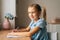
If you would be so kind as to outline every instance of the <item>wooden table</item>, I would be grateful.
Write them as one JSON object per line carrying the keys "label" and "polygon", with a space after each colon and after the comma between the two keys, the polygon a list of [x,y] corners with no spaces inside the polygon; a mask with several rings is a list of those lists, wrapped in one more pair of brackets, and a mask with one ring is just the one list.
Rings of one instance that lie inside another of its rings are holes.
{"label": "wooden table", "polygon": [[0,40],[31,40],[31,38],[29,37],[20,37],[12,38],[8,38],[7,35],[10,31],[11,33],[11,30],[3,30],[1,31],[0,32]]}

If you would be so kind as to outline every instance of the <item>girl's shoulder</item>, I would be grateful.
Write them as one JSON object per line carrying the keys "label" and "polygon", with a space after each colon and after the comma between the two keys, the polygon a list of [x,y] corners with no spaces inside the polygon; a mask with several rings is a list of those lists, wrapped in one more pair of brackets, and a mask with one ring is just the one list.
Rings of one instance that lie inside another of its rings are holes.
{"label": "girl's shoulder", "polygon": [[46,20],[44,18],[40,18],[38,21],[38,23],[46,23],[47,24]]}
{"label": "girl's shoulder", "polygon": [[38,21],[40,22],[45,21],[44,18],[40,18]]}

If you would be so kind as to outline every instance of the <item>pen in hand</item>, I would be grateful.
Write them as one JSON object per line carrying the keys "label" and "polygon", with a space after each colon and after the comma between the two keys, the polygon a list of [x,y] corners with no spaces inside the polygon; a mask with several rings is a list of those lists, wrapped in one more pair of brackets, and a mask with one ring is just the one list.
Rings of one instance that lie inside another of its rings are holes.
{"label": "pen in hand", "polygon": [[19,28],[18,26],[15,30],[14,28],[12,32],[18,32]]}

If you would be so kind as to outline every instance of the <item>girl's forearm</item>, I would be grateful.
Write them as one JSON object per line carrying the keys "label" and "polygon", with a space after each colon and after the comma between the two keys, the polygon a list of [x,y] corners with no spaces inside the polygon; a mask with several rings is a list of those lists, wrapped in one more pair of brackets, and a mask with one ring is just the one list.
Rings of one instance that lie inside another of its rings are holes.
{"label": "girl's forearm", "polygon": [[30,27],[28,26],[29,27],[18,30],[20,32],[29,32],[30,31]]}
{"label": "girl's forearm", "polygon": [[13,33],[9,33],[8,35],[13,36],[22,36],[31,37],[31,33],[29,32],[11,32]]}
{"label": "girl's forearm", "polygon": [[14,29],[13,32],[29,32],[29,30],[25,29],[21,29],[17,30],[19,29]]}

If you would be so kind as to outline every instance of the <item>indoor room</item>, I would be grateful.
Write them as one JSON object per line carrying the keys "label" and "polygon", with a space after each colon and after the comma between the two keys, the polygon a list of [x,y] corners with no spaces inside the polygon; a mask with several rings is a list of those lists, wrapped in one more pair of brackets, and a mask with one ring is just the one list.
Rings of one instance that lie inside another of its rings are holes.
{"label": "indoor room", "polygon": [[[43,38],[41,39],[39,35],[39,37],[37,36],[35,34],[36,38],[32,39],[32,35],[36,33],[37,30],[38,32],[38,29],[41,30],[44,28],[42,27],[41,26],[41,25],[44,26],[44,22],[43,24],[35,26],[34,24],[35,28],[36,26],[35,30],[34,27],[31,27],[30,29],[31,24],[33,25],[34,22],[36,24],[40,24],[36,22],[40,22],[40,20],[42,17],[44,21],[45,19],[46,25],[45,23],[46,30],[48,37],[48,39],[47,38],[47,36],[45,40],[55,40],[60,40],[60,7],[59,9],[60,5],[60,0],[0,0],[0,40],[38,40],[37,38],[38,37],[39,39],[40,40],[44,39],[43,40],[45,39]],[[39,12],[39,8],[37,9],[36,7],[37,11],[37,12],[36,11],[36,9],[34,12],[33,5],[37,5],[40,6],[41,10]],[[33,13],[42,13],[40,14],[42,15],[38,14],[34,15],[36,14]],[[39,16],[36,17],[36,15],[37,15]],[[35,21],[34,16],[36,19]],[[31,23],[32,22],[33,20],[33,23]],[[42,20],[41,21],[42,23]],[[40,29],[39,27],[40,26]],[[30,30],[27,30],[28,29]]]}

